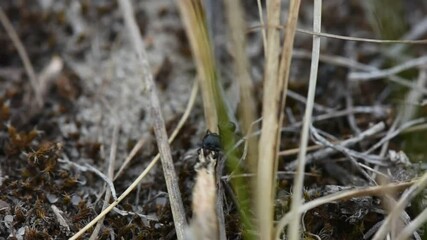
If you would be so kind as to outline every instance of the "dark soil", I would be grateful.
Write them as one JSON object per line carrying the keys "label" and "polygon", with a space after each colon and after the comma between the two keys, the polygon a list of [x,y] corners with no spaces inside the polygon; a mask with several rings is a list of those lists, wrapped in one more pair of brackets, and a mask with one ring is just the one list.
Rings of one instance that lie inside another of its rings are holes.
{"label": "dark soil", "polygon": [[[101,212],[107,185],[96,173],[80,167],[89,165],[107,174],[109,154],[113,144],[113,128],[119,127],[115,172],[141,137],[145,142],[123,174],[113,182],[119,196],[145,168],[157,152],[151,121],[146,111],[147,104],[135,54],[130,46],[116,1],[1,1],[0,6],[11,21],[26,50],[39,79],[50,64],[59,59],[63,67],[40,83],[43,105],[38,107],[29,78],[15,47],[4,28],[0,29],[0,239],[68,239]],[[350,147],[357,152],[365,152],[386,134],[404,105],[408,89],[385,79],[361,82],[350,82],[347,78],[349,73],[356,70],[323,61],[320,66],[316,102],[321,106],[315,109],[314,116],[327,116],[314,122],[315,127],[322,130],[331,142],[349,138],[379,122],[386,123],[387,129]],[[173,131],[185,109],[191,90],[196,70],[192,62],[191,51],[174,2],[153,0],[135,3],[135,15],[142,33],[157,86],[168,133]],[[176,239],[174,227],[162,170],[159,163],[133,192],[112,213],[108,213],[97,239]],[[323,31],[334,34],[370,38],[401,38],[427,16],[427,4],[423,1],[401,1],[400,15],[403,25],[395,29],[381,20],[375,11],[372,17],[360,1],[328,1],[324,0]],[[366,197],[324,205],[305,214],[305,239],[316,239],[309,234],[315,234],[324,239],[360,239],[388,213],[380,198]],[[185,126],[171,147],[187,217],[191,215],[191,193],[194,180],[194,155],[206,132],[200,98]],[[325,188],[329,186],[367,186],[371,183],[340,152],[319,160],[307,166],[306,189],[306,201],[330,193]],[[382,69],[396,65],[404,61],[389,56],[386,52],[394,46],[323,38],[321,53],[339,56]],[[426,129],[393,138],[387,150],[404,151],[413,164],[387,163],[386,170],[394,173],[390,181],[408,181],[426,170],[426,154],[424,144],[427,134]],[[255,29],[248,32],[248,50],[256,92],[254,96],[260,107],[262,96],[263,51],[256,4],[254,0],[244,2],[248,28]],[[288,97],[281,150],[297,148],[305,104],[293,97]],[[280,218],[289,208],[293,174],[288,171],[288,163],[297,158],[295,154],[280,157],[275,217]],[[235,111],[238,105],[231,69],[233,58],[227,48],[227,31],[219,32],[218,54],[223,81],[230,106]],[[242,239],[241,228],[232,188],[225,179],[225,220],[228,239]],[[296,54],[293,61],[290,88],[295,94],[306,95],[311,58]],[[312,2],[303,0],[299,28],[312,29]],[[416,58],[426,54],[425,45],[405,45],[400,54],[408,58]],[[311,52],[311,35],[297,34],[295,47],[300,53]],[[412,219],[427,206],[425,195],[412,203],[407,212]],[[418,69],[398,73],[401,78],[417,79]],[[365,106],[366,111],[352,112],[334,116],[338,111]],[[417,104],[415,117],[426,116],[426,105]],[[80,238],[89,239],[93,228]],[[226,28],[225,22],[220,21],[221,27]],[[419,39],[427,38],[425,33]],[[357,127],[351,124],[351,117]]]}

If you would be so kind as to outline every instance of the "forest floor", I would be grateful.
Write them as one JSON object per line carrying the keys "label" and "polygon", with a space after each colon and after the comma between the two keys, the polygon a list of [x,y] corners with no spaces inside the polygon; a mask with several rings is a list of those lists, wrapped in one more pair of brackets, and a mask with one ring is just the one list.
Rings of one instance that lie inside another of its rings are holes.
{"label": "forest floor", "polygon": [[[108,202],[114,201],[145,169],[157,153],[157,146],[147,105],[148,100],[136,54],[131,46],[119,7],[115,1],[0,1],[0,7],[9,20],[26,53],[28,63],[23,62],[24,56],[17,51],[17,41],[4,26],[4,16],[0,31],[0,239],[67,239],[98,215]],[[407,183],[419,176],[427,169],[426,138],[427,49],[425,44],[403,44],[350,40],[322,36],[320,62],[311,136],[306,171],[304,196],[306,201],[344,190],[389,183]],[[168,133],[172,133],[186,109],[196,81],[196,71],[186,33],[174,1],[153,0],[134,3],[136,21],[142,33]],[[368,39],[393,39],[418,40],[427,38],[427,1],[378,1],[364,5],[363,1],[325,1],[323,5],[322,32]],[[294,49],[279,157],[275,209],[275,216],[278,220],[288,211],[308,86],[312,41],[312,34],[303,31],[312,29],[312,1],[302,1]],[[177,239],[162,169],[159,162],[140,183],[103,221],[95,239]],[[304,215],[305,239],[370,239],[389,210],[381,196],[366,196],[328,203],[310,210]],[[194,183],[196,152],[207,130],[203,117],[202,98],[198,96],[185,125],[171,144],[171,151],[187,216],[191,216],[191,194]],[[264,53],[257,1],[244,1],[247,30],[247,50],[257,112],[261,113],[263,81]],[[239,100],[238,86],[234,80],[227,28],[224,19],[216,21],[215,49],[220,71],[221,81],[230,110],[237,115]],[[225,170],[223,174],[225,227],[228,239],[242,239],[242,231],[234,194],[229,182],[234,177],[253,178],[249,175],[235,176]],[[426,191],[405,210],[406,224],[427,207]],[[426,223],[414,238],[427,239]],[[404,188],[398,188],[391,201],[396,201]],[[95,228],[91,228],[81,239],[89,239]],[[377,4],[387,4],[386,9]],[[285,12],[288,4],[282,4]]]}

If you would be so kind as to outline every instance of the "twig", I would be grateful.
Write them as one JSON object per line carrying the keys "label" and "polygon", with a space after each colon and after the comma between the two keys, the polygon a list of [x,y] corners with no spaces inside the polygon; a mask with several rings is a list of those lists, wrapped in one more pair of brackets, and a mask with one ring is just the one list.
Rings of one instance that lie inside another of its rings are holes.
{"label": "twig", "polygon": [[139,183],[148,173],[154,166],[160,158],[160,157],[159,153],[150,163],[132,184],[118,197],[116,201],[113,202],[96,217],[83,228],[81,229],[68,240],[75,240],[79,238],[82,234],[88,230],[106,215],[124,199]]}
{"label": "twig", "polygon": [[324,138],[318,133],[317,129],[312,126],[311,125],[310,129],[314,139],[315,143],[324,145],[325,146],[329,147],[343,153],[345,155],[346,155],[355,168],[363,175],[372,182],[376,184],[375,180],[370,177],[358,164],[358,162],[353,158],[356,157],[361,158],[367,160],[363,157],[365,156],[360,156],[360,154],[358,154],[351,150],[336,144],[333,144],[328,141]]}
{"label": "twig", "polygon": [[119,209],[116,206],[115,208],[114,206],[113,211],[121,215],[122,216],[129,216],[127,215],[137,216],[144,219],[152,221],[159,221],[159,218],[155,215],[145,215],[140,213],[128,211],[126,211]]}
{"label": "twig", "polygon": [[420,192],[424,190],[427,186],[427,173],[426,173],[419,179],[403,194],[402,195],[397,203],[393,208],[393,209],[390,213],[386,218],[384,222],[373,238],[373,240],[379,240],[384,239],[385,235],[389,232],[391,223],[398,217],[405,208],[410,201]]}
{"label": "twig", "polygon": [[[300,149],[298,156],[297,172],[294,178],[293,191],[290,213],[293,219],[290,223],[289,227],[288,236],[289,240],[296,240],[300,239],[300,229],[301,213],[298,211],[303,203],[303,195],[304,175],[309,134],[309,127],[310,129],[316,87],[320,50],[320,37],[316,36],[313,36],[312,60],[311,61],[310,77],[306,108],[305,110],[303,127],[301,132]],[[313,32],[321,32],[322,6],[322,0],[314,0],[313,19]]]}
{"label": "twig", "polygon": [[[178,123],[177,126],[170,136],[168,141],[171,143],[175,140],[176,136],[178,135],[179,131],[182,127],[190,114],[191,110],[193,107],[196,100],[197,94],[199,91],[199,85],[197,84],[197,80],[195,80],[192,87],[189,100],[185,109],[184,113]],[[114,180],[116,180],[123,172],[123,171],[138,152],[141,148],[145,140],[141,139],[140,139],[137,144],[133,147],[123,164],[117,172],[115,176],[114,175]]]}
{"label": "twig", "polygon": [[96,168],[87,163],[84,163],[83,165],[73,162],[72,163],[64,153],[63,156],[64,159],[58,159],[58,162],[60,162],[68,164],[74,167],[83,172],[90,171],[94,173],[100,177],[100,178],[106,182],[110,189],[113,197],[116,201],[117,198],[115,188],[113,182],[104,174]]}
{"label": "twig", "polygon": [[391,68],[383,70],[368,72],[370,73],[360,72],[354,72],[349,74],[348,79],[351,80],[369,80],[382,78],[390,76],[411,68],[427,64],[427,56],[424,56],[419,58],[413,59]]}
{"label": "twig", "polygon": [[[312,121],[315,122],[327,120],[333,118],[335,118],[345,116],[349,114],[373,114],[379,116],[385,116],[387,112],[387,110],[386,109],[382,109],[381,106],[357,106],[350,109],[348,109],[340,110],[319,115],[313,117]],[[302,122],[298,122],[296,123],[291,125],[285,128],[282,128],[282,130],[286,129],[297,128],[302,126]]]}
{"label": "twig", "polygon": [[[94,225],[114,208],[135,189],[142,180],[151,170],[153,168],[160,158],[160,154],[157,154],[148,165],[144,170],[134,181],[120,196],[95,218],[83,228],[78,232],[71,237],[70,240],[75,240]],[[198,85],[195,81],[193,88],[191,96],[189,102],[185,111],[173,133],[172,133],[168,141],[172,142],[175,138],[183,126],[189,115],[194,104],[197,95]]]}
{"label": "twig", "polygon": [[[339,200],[343,200],[350,199],[355,197],[372,196],[382,196],[386,193],[400,191],[406,189],[418,181],[412,181],[410,182],[396,183],[379,186],[368,187],[342,191],[337,193],[318,198],[304,204],[298,210],[301,214],[309,210],[324,204]],[[278,240],[280,239],[280,235],[284,228],[290,221],[292,216],[291,212],[289,212],[280,219],[277,225],[276,232],[276,239]]]}
{"label": "twig", "polygon": [[385,220],[383,220],[378,222],[373,226],[363,235],[363,239],[366,240],[366,239],[370,239],[380,227],[381,225],[384,221]]}
{"label": "twig", "polygon": [[[348,121],[351,128],[356,135],[360,134],[361,132],[360,128],[357,125],[354,113],[351,113],[347,115],[347,117]],[[353,108],[353,104],[352,91],[350,86],[347,86],[347,91],[348,91],[345,98],[346,100],[346,107],[347,109],[351,109]]]}
{"label": "twig", "polygon": [[[415,89],[411,89],[408,93],[405,99],[405,103],[409,103],[404,105],[406,106],[402,106],[400,110],[402,115],[402,118],[400,124],[406,123],[408,121],[413,118],[416,112],[416,106],[412,105],[411,103],[420,102],[422,99],[423,95],[418,91],[413,90]],[[420,67],[419,75],[416,81],[416,85],[420,88],[424,88],[426,86],[427,78],[427,68]]]}
{"label": "twig", "polygon": [[415,233],[417,229],[427,222],[427,209],[424,209],[419,215],[404,228],[396,238],[396,240],[402,240],[409,239],[409,237]]}
{"label": "twig", "polygon": [[[403,115],[401,110],[398,115],[394,121],[392,125],[387,132],[386,137],[391,135],[397,128],[402,121],[402,117]],[[394,206],[396,205],[396,201],[393,196],[395,194],[386,193],[383,197],[384,202],[391,202],[387,204],[390,206]],[[371,177],[375,179],[376,175],[377,174],[378,174],[386,178],[382,178],[384,179],[388,179],[388,175],[384,176],[384,174],[380,170],[384,171],[387,169],[382,168],[378,165],[375,165],[374,170],[373,168],[374,172]],[[379,154],[380,157],[385,157],[388,150],[389,143],[389,139],[383,143]],[[401,216],[401,218],[406,225],[410,220],[410,218],[406,211],[402,211]],[[376,233],[371,231],[376,231],[379,229],[380,225],[376,225],[370,229],[366,235],[369,236],[374,235],[372,234]],[[420,240],[420,237],[415,232],[414,235],[415,239]],[[383,222],[385,221],[381,221],[381,225]],[[380,171],[375,171],[378,170]]]}
{"label": "twig", "polygon": [[[376,134],[377,134],[385,129],[385,124],[382,122],[379,123],[361,133],[357,136],[346,140],[340,143],[334,146],[349,147],[359,142]],[[329,156],[335,153],[336,153],[336,149],[330,148],[326,148],[321,150],[320,150],[313,153],[307,156],[306,163],[307,164],[309,164],[316,160],[321,159],[327,158]],[[295,160],[290,163],[286,168],[288,170],[293,170],[295,169],[297,164]]]}
{"label": "twig", "polygon": [[62,215],[63,211],[62,211],[56,207],[56,206],[52,204],[51,207],[51,208],[55,215],[60,225],[66,229],[68,231],[70,231],[70,228],[67,222],[63,216]]}
{"label": "twig", "polygon": [[364,152],[365,154],[369,154],[382,145],[386,142],[395,137],[399,134],[404,130],[415,125],[420,124],[427,122],[427,118],[418,118],[407,122],[403,124],[398,128],[394,131],[390,133],[385,136],[378,142],[373,146],[371,148]]}
{"label": "twig", "polygon": [[[278,153],[279,156],[289,156],[293,155],[298,154],[299,150],[299,148],[292,148],[294,149],[283,150]],[[323,146],[315,144],[307,147],[307,151],[311,151],[316,150],[323,148]]]}
{"label": "twig", "polygon": [[[345,116],[350,113],[361,114],[385,115],[387,110],[383,110],[380,106],[358,106],[351,109],[339,110],[334,112],[318,115],[313,117],[312,120],[313,124],[315,122],[322,121],[334,118]],[[236,143],[231,149],[235,149],[244,143],[248,139],[260,135],[261,131],[258,130],[244,137],[238,141]],[[302,122],[297,122],[289,126],[281,128],[281,132],[295,132],[298,128],[302,126]],[[263,118],[258,118],[254,123],[260,122]],[[295,154],[291,150],[291,152],[285,154]],[[401,132],[410,130],[408,129]],[[226,155],[229,153],[227,151]],[[299,147],[297,150],[298,151]]]}
{"label": "twig", "polygon": [[[339,56],[327,55],[320,55],[320,61],[331,64],[344,67],[370,72],[375,71],[380,71],[380,69],[370,65],[363,64],[347,58]],[[418,88],[415,84],[408,80],[403,78],[396,75],[389,75],[388,80],[422,93],[427,94],[427,88]],[[304,50],[295,50],[293,56],[301,58],[306,58],[310,59],[311,57],[310,53]]]}
{"label": "twig", "polygon": [[[305,104],[307,103],[307,99],[303,96],[289,89],[288,89],[287,93],[287,97],[289,97],[293,99],[301,102]],[[324,106],[321,105],[317,103],[313,103],[313,108],[318,111],[323,112],[330,112],[334,111],[334,109]]]}
{"label": "twig", "polygon": [[[114,168],[116,156],[117,148],[118,134],[119,128],[117,123],[115,122],[112,136],[110,154],[108,162],[108,167],[107,174],[108,178],[112,181],[114,177]],[[97,239],[99,232],[100,231],[103,224],[103,221],[105,217],[99,220],[96,226],[89,239],[93,240]],[[109,201],[111,196],[111,190],[107,189],[105,195],[103,204],[102,209],[103,210],[109,205]]]}
{"label": "twig", "polygon": [[37,107],[41,108],[43,104],[43,100],[41,92],[38,83],[37,77],[27,53],[22,43],[7,16],[0,6],[0,20],[8,35],[12,41],[23,63],[28,76],[30,80],[31,85],[35,94],[36,104],[37,102]]}
{"label": "twig", "polygon": [[[388,176],[385,174],[381,172],[376,169],[370,167],[362,163],[358,162],[358,165],[365,169],[366,169],[374,173],[375,174],[377,174],[387,178]],[[375,179],[375,175],[373,175],[368,178],[370,179]],[[374,165],[377,166],[379,165]]]}
{"label": "twig", "polygon": [[[426,33],[427,29],[427,17],[424,17],[422,20],[417,22],[414,26],[410,28],[408,33],[405,34],[402,38],[402,39],[409,40],[413,40],[422,37]],[[395,56],[402,52],[402,51],[407,46],[403,45],[395,45],[388,51],[389,55],[394,56]]]}
{"label": "twig", "polygon": [[137,54],[142,68],[144,83],[146,86],[150,104],[149,108],[153,122],[154,131],[156,138],[161,159],[164,175],[169,196],[169,200],[174,221],[177,237],[180,240],[184,239],[184,227],[186,223],[185,213],[178,184],[177,177],[171,155],[170,147],[161,110],[152,75],[144,47],[144,43],[135,19],[132,6],[129,0],[119,0],[119,2],[126,26],[129,32],[132,43]]}
{"label": "twig", "polygon": [[[248,152],[249,141],[253,136],[252,131],[254,127],[261,119],[259,119],[252,122],[250,127],[248,131],[244,137],[237,142],[228,153],[224,155],[226,156],[232,151],[238,147],[240,142],[244,142],[244,145],[243,152],[237,165],[238,166],[240,166],[242,161],[247,158],[246,157]],[[237,167],[233,169],[232,170],[231,168],[230,175],[233,175],[237,170],[238,172],[238,168]],[[222,175],[222,172],[221,173]]]}
{"label": "twig", "polygon": [[142,137],[135,145],[132,149],[128,156],[126,158],[122,165],[115,175],[113,181],[114,181],[122,174],[124,170],[142,147],[144,144],[144,140]]}

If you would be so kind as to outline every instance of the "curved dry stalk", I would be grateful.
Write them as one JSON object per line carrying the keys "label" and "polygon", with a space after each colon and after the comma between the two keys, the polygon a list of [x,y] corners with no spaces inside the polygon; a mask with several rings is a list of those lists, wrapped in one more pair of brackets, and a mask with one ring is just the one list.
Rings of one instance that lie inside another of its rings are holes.
{"label": "curved dry stalk", "polygon": [[384,238],[389,231],[392,224],[405,208],[407,205],[416,195],[427,187],[427,173],[426,173],[412,185],[410,189],[409,189],[402,195],[397,203],[393,208],[393,209],[386,218],[380,228],[375,235],[374,234],[373,240],[379,240],[384,239]]}
{"label": "curved dry stalk", "polygon": [[153,120],[153,126],[158,148],[160,153],[162,166],[171,208],[176,232],[178,240],[184,239],[184,229],[186,222],[184,207],[182,201],[175,170],[172,158],[164,121],[161,111],[160,104],[155,87],[153,76],[151,72],[143,40],[134,15],[132,6],[129,0],[119,0],[121,11],[124,18],[126,27],[130,35],[130,39],[138,57],[143,75],[143,83],[145,84],[149,100],[149,111]]}
{"label": "curved dry stalk", "polygon": [[[350,199],[355,197],[372,196],[382,196],[387,193],[401,191],[411,186],[418,181],[415,180],[413,181],[393,184],[389,184],[381,186],[377,186],[362,188],[358,188],[350,190],[347,190],[315,199],[302,205],[298,210],[300,214],[302,214],[307,211],[314,208],[324,204],[339,200],[343,200]],[[279,240],[284,227],[289,224],[292,218],[292,212],[288,212],[285,216],[280,219],[276,229],[276,233],[275,237]]]}
{"label": "curved dry stalk", "polygon": [[427,209],[424,209],[419,215],[404,228],[396,238],[396,240],[404,240],[409,239],[410,236],[414,234],[414,232],[424,224],[427,222]]}
{"label": "curved dry stalk", "polygon": [[[78,232],[71,237],[70,240],[74,240],[81,236],[85,232],[98,222],[98,221],[104,217],[125,198],[135,189],[142,180],[151,170],[153,168],[160,158],[160,154],[157,154],[140,175],[134,181],[117,199],[117,200],[113,202],[106,208],[95,218],[83,228]],[[197,81],[194,81],[193,87],[190,98],[185,111],[173,133],[170,135],[169,140],[171,142],[173,141],[183,126],[187,119],[194,105],[198,90],[198,86]]]}
{"label": "curved dry stalk", "polygon": [[133,158],[142,147],[143,146],[145,141],[141,138],[135,145],[132,149],[128,156],[126,158],[122,165],[115,175],[113,181],[114,181],[122,174],[124,170],[128,165]]}
{"label": "curved dry stalk", "polygon": [[[117,147],[118,136],[119,128],[116,122],[115,123],[113,131],[111,147],[108,163],[107,177],[111,180],[113,180],[114,174],[114,165],[116,157]],[[92,234],[89,239],[93,240],[97,239],[99,232],[100,231],[103,224],[103,222],[104,218],[102,218],[97,224]],[[108,205],[111,195],[111,190],[107,189],[105,194],[104,201],[102,208],[103,211]]]}
{"label": "curved dry stalk", "polygon": [[61,162],[72,166],[83,172],[90,171],[94,173],[102,179],[108,185],[112,195],[115,200],[117,199],[115,188],[113,183],[110,178],[109,178],[95,167],[87,163],[85,163],[82,165],[79,164],[71,161],[68,159],[67,155],[63,154],[63,158],[65,159],[58,159],[58,162]]}

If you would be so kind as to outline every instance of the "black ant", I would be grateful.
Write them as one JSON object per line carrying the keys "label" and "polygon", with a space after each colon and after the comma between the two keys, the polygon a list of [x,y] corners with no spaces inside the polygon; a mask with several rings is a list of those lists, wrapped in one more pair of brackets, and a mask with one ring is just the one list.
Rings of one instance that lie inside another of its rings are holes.
{"label": "black ant", "polygon": [[219,135],[220,134],[210,132],[208,129],[204,137],[200,146],[202,148],[206,150],[215,151],[217,152],[221,150],[221,139]]}

